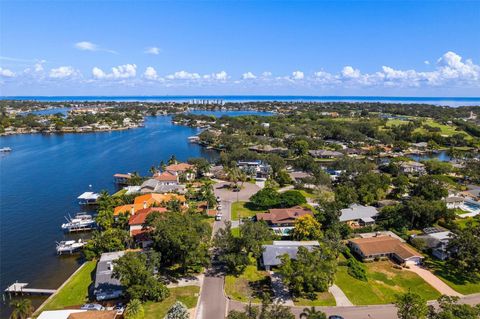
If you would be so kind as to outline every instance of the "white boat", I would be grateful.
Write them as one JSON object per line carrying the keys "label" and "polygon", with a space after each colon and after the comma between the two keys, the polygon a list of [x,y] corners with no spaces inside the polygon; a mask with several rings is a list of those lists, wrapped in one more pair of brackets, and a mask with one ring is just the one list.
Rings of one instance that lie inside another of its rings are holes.
{"label": "white boat", "polygon": [[79,213],[73,218],[67,218],[67,223],[63,223],[61,227],[64,231],[69,232],[81,231],[90,230],[96,228],[96,223],[92,216],[88,214],[84,213]]}
{"label": "white boat", "polygon": [[77,241],[73,240],[57,242],[56,248],[57,254],[62,255],[60,254],[68,253],[72,254],[72,253],[76,252],[81,249],[85,244],[86,246],[86,242],[82,241],[82,238]]}
{"label": "white boat", "polygon": [[81,205],[95,205],[97,201],[97,199],[101,196],[97,193],[92,192],[88,191],[90,192],[85,192],[78,197],[79,203]]}
{"label": "white boat", "polygon": [[10,152],[13,150],[9,147],[2,147],[1,149],[0,147],[0,152],[4,153],[9,152]]}

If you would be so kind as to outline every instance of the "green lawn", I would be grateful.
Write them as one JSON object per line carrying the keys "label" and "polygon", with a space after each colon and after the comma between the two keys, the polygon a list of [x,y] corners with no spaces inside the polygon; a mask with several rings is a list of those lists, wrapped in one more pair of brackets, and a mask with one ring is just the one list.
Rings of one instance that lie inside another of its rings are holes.
{"label": "green lawn", "polygon": [[389,127],[401,125],[407,124],[411,121],[400,119],[388,119],[386,123],[386,126]]}
{"label": "green lawn", "polygon": [[457,273],[452,270],[445,261],[435,260],[431,259],[433,260],[429,260],[427,264],[431,271],[438,277],[453,289],[458,292],[463,294],[467,294],[480,293],[480,281],[474,282],[468,279],[463,277]]}
{"label": "green lawn", "polygon": [[93,280],[96,265],[96,261],[89,261],[74,275],[70,279],[57,294],[54,295],[42,309],[43,310],[52,310],[63,309],[67,307],[82,305],[88,301],[88,289]]}
{"label": "green lawn", "polygon": [[337,271],[335,283],[340,287],[353,304],[357,305],[380,304],[393,303],[397,294],[405,293],[410,289],[421,295],[425,299],[430,300],[437,299],[441,294],[432,287],[416,274],[407,270],[395,269],[390,261],[380,261],[378,262],[366,263],[368,281],[366,282],[354,278],[348,274],[346,266],[339,266]]}
{"label": "green lawn", "polygon": [[294,301],[295,306],[303,306],[307,307],[314,306],[335,306],[336,302],[332,294],[328,292],[323,292],[325,293],[318,293],[316,294],[317,296],[315,300],[313,300],[302,298],[298,298],[294,300]]}
{"label": "green lawn", "polygon": [[[447,125],[439,123],[431,119],[427,119],[422,123],[433,127],[435,127],[440,129],[440,130],[439,134],[447,136],[451,136],[458,133],[463,133],[466,135],[466,139],[472,139],[472,136],[462,130],[456,130],[456,126],[451,125]],[[426,132],[425,128],[421,127],[414,129],[414,132],[425,133],[427,133]]]}
{"label": "green lawn", "polygon": [[184,286],[186,287],[170,288],[170,296],[161,302],[148,302],[144,304],[145,314],[145,319],[149,319],[164,318],[168,311],[175,302],[179,301],[185,304],[189,308],[195,308],[199,294],[200,287],[196,286]]}
{"label": "green lawn", "polygon": [[305,190],[297,190],[306,198],[313,198],[315,197],[312,193],[308,192]]}
{"label": "green lawn", "polygon": [[239,216],[242,218],[248,217],[252,217],[256,215],[256,213],[263,212],[262,210],[258,211],[252,210],[247,207],[247,202],[239,201],[240,202],[236,202],[232,203],[231,210],[232,216],[232,220],[238,220]]}
{"label": "green lawn", "polygon": [[242,274],[237,277],[232,275],[225,276],[225,293],[233,299],[244,302],[248,302],[250,296],[252,302],[261,303],[261,292],[270,291],[270,279],[266,271],[259,271],[256,265],[249,265]]}
{"label": "green lawn", "polygon": [[466,218],[459,218],[455,219],[455,222],[459,227],[461,229],[465,228],[467,223],[470,222],[472,222],[474,226],[479,224],[479,220],[472,217],[468,217]]}

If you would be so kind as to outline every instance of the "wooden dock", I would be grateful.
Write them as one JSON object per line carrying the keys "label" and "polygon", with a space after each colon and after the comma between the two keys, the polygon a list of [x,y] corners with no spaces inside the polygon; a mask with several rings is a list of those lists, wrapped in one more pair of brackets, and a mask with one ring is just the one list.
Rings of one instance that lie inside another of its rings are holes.
{"label": "wooden dock", "polygon": [[5,292],[11,294],[20,294],[45,295],[52,294],[56,292],[56,289],[45,289],[31,288],[27,288],[25,287],[29,284],[27,283],[20,283],[16,282],[11,285],[5,289]]}

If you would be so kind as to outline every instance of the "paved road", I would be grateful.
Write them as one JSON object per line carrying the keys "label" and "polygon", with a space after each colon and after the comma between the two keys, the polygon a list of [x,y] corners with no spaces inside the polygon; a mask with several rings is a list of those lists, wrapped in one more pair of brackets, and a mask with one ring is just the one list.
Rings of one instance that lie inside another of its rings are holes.
{"label": "paved road", "polygon": [[[221,269],[217,265],[213,264],[211,268],[207,269],[201,289],[200,297],[197,306],[195,319],[221,319],[225,318],[227,307],[227,299],[224,293],[224,275]],[[229,189],[223,187],[229,183],[226,182],[214,183],[214,191],[215,195],[220,197],[222,207],[221,211],[223,216],[223,220],[214,222],[212,237],[220,229],[225,227],[225,221],[231,221],[231,203],[237,200],[246,201],[259,190],[258,186],[250,183],[246,183],[240,192],[233,192]]]}

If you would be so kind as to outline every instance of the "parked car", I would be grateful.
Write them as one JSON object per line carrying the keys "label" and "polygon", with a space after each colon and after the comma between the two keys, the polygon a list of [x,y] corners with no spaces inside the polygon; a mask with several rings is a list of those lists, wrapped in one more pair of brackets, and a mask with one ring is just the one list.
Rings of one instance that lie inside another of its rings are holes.
{"label": "parked car", "polygon": [[100,311],[105,309],[102,305],[93,303],[89,304],[85,304],[79,309],[83,310]]}
{"label": "parked car", "polygon": [[215,215],[215,219],[216,221],[220,221],[221,220],[223,216],[222,213],[218,212],[220,213],[218,213]]}
{"label": "parked car", "polygon": [[344,319],[344,317],[337,315],[332,315],[327,318],[329,319]]}
{"label": "parked car", "polygon": [[122,303],[117,303],[115,307],[115,309],[117,313],[117,315],[121,315],[123,314],[125,309],[125,305]]}

